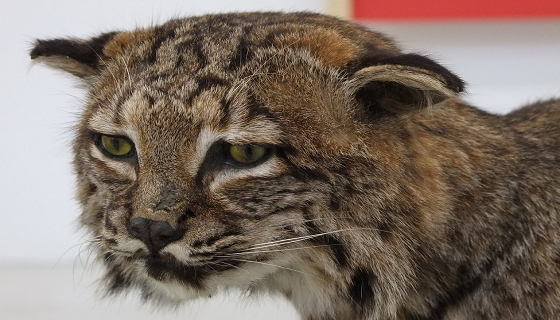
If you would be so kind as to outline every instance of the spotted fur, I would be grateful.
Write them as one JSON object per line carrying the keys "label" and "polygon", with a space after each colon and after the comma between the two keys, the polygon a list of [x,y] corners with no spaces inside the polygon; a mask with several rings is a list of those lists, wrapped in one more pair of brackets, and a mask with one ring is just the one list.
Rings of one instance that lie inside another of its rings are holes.
{"label": "spotted fur", "polygon": [[[148,300],[172,305],[230,288],[280,294],[292,302],[304,320],[400,319],[556,319],[560,310],[560,100],[541,102],[499,117],[469,106],[458,97],[464,86],[456,75],[425,56],[402,52],[389,38],[354,24],[312,13],[234,13],[173,20],[159,26],[127,32],[106,33],[88,40],[72,39],[37,40],[31,58],[80,77],[90,91],[77,129],[74,147],[79,199],[83,207],[81,222],[88,229],[107,270],[103,283],[110,294],[138,288]],[[253,165],[239,165],[228,160],[226,145],[266,145],[268,156]],[[132,142],[136,151],[127,158],[111,159],[95,143],[99,134],[125,137]]]}

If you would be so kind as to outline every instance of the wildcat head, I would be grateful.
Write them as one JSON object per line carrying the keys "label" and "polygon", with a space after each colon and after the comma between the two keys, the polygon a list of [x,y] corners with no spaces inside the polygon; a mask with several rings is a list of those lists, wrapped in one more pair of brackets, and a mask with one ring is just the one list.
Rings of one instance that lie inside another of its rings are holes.
{"label": "wildcat head", "polygon": [[[318,284],[343,287],[354,281],[342,275],[341,271],[360,268],[359,259],[369,259],[382,265],[399,245],[388,249],[382,232],[371,232],[389,224],[384,210],[397,203],[394,198],[398,185],[401,128],[409,114],[453,96],[464,89],[458,77],[426,57],[403,53],[385,36],[330,17],[307,13],[251,13],[204,16],[170,21],[160,26],[132,31],[106,33],[88,40],[72,39],[37,40],[31,58],[79,77],[89,90],[86,105],[76,129],[74,165],[78,179],[79,199],[83,207],[81,222],[93,236],[96,248],[107,268],[106,285],[111,293],[131,287],[140,288],[146,297],[173,303],[211,294],[223,288],[257,289],[264,287],[291,296],[294,286]],[[286,280],[300,279],[298,285]],[[366,242],[368,255],[363,257]]]}

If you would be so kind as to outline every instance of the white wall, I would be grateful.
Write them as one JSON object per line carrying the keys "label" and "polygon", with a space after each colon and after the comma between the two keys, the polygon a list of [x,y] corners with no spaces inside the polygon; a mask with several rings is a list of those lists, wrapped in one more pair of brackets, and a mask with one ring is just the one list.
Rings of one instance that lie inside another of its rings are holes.
{"label": "white wall", "polygon": [[[81,92],[73,87],[72,78],[39,66],[31,68],[27,52],[34,38],[55,37],[69,35],[83,37],[114,29],[126,29],[136,25],[144,26],[176,16],[236,10],[304,10],[326,11],[326,4],[321,0],[188,1],[100,0],[86,2],[71,0],[47,1],[0,1],[2,16],[0,20],[0,141],[0,266],[27,266],[66,267],[75,262],[84,242],[76,228],[75,222],[79,209],[73,200],[73,178],[71,174],[70,128],[80,109]],[[560,21],[540,22],[371,24],[376,28],[394,35],[406,49],[429,53],[469,82],[469,101],[488,110],[503,113],[524,103],[543,97],[560,96]],[[272,307],[272,312],[284,318],[294,318],[293,312],[279,307]],[[9,297],[0,302],[8,305],[12,295],[0,284],[0,297]],[[26,292],[41,283],[32,283],[29,288],[19,287]],[[24,274],[18,273],[1,273],[7,277]],[[211,310],[213,305],[205,305],[200,309]],[[15,287],[21,281],[12,278]],[[87,253],[82,255],[83,261],[88,258]]]}
{"label": "white wall", "polygon": [[[73,78],[39,66],[31,67],[27,52],[34,38],[69,36],[86,37],[104,31],[129,28],[136,25],[145,26],[179,16],[223,11],[246,10],[313,10],[323,12],[327,10],[326,1],[312,0],[195,1],[101,0],[84,2],[71,0],[9,2],[1,0],[3,17],[0,21],[0,60],[3,66],[0,75],[0,237],[0,264],[14,264],[37,263],[51,265],[57,263],[68,264],[76,258],[83,242],[74,222],[79,210],[73,200],[73,180],[70,163],[71,127],[80,109],[82,93],[74,87]],[[502,113],[522,104],[543,97],[560,96],[560,21],[542,22],[458,23],[372,23],[373,28],[392,34],[408,50],[428,53],[463,77],[469,84],[466,98],[476,105],[489,110]]]}
{"label": "white wall", "polygon": [[49,266],[72,263],[80,250],[85,248],[75,222],[79,209],[73,199],[73,178],[71,174],[71,127],[80,109],[82,93],[74,87],[73,78],[40,66],[31,67],[28,52],[34,39],[68,36],[87,37],[106,31],[128,29],[135,26],[147,26],[179,16],[228,11],[255,10],[304,10],[325,11],[323,0],[252,0],[200,1],[186,0],[160,1],[138,0],[106,0],[86,1],[64,0],[53,1],[37,0],[7,1],[0,0],[1,15],[0,26],[0,127],[0,265],[43,264]]}

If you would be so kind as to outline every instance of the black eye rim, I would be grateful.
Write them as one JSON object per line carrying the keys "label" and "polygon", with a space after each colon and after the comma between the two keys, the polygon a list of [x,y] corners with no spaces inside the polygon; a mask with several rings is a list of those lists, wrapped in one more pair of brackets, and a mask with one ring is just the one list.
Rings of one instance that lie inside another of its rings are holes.
{"label": "black eye rim", "polygon": [[[224,169],[239,170],[249,169],[260,165],[268,161],[275,156],[282,153],[281,146],[263,143],[252,143],[244,144],[230,143],[223,140],[218,140],[207,151],[203,161],[199,168],[195,178],[195,183],[199,188],[203,188],[205,184],[205,177],[210,173],[219,171]],[[241,163],[232,158],[229,154],[229,148],[233,145],[257,145],[266,148],[266,154],[260,159],[254,163],[246,164]]]}
{"label": "black eye rim", "polygon": [[[119,135],[110,135],[92,131],[90,134],[92,137],[94,143],[99,150],[107,157],[116,160],[132,160],[136,158],[136,149],[134,144],[128,137]],[[115,155],[106,150],[102,142],[102,137],[106,137],[122,139],[131,145],[131,150],[127,153],[123,155]]]}

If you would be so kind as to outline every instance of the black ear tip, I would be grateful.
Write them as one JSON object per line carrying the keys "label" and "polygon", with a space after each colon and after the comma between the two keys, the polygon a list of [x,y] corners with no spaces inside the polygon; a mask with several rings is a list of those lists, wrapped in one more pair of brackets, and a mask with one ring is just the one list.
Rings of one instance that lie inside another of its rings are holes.
{"label": "black ear tip", "polygon": [[466,84],[464,80],[463,80],[458,76],[453,73],[450,72],[446,74],[440,74],[445,80],[448,88],[456,92],[456,93],[460,93],[464,92],[466,88]]}
{"label": "black ear tip", "polygon": [[446,82],[448,87],[452,90],[458,93],[460,93],[464,92],[466,88],[466,84],[465,81],[454,73],[444,68],[445,71],[441,71],[440,75],[444,78]]}
{"label": "black ear tip", "polygon": [[43,40],[36,40],[33,45],[33,47],[30,51],[30,56],[33,60],[34,59],[40,56],[44,56],[45,54],[45,47],[44,45],[45,41]]}
{"label": "black ear tip", "polygon": [[99,61],[103,54],[103,50],[105,46],[116,34],[116,32],[109,33],[106,33],[94,38],[87,40],[81,40],[72,38],[64,39],[59,38],[55,39],[41,40],[36,40],[33,48],[30,52],[31,58],[55,56],[67,57],[95,69],[98,67]]}
{"label": "black ear tip", "polygon": [[444,79],[448,88],[458,93],[465,91],[465,82],[458,76],[429,57],[419,54],[411,53],[388,57],[380,60],[377,64],[393,64],[414,67],[424,69],[437,74]]}
{"label": "black ear tip", "polygon": [[32,60],[42,55],[41,40],[35,40],[33,44],[31,45],[33,46],[29,53]]}
{"label": "black ear tip", "polygon": [[32,59],[42,56],[67,55],[75,50],[76,44],[75,46],[74,41],[65,39],[53,39],[49,40],[36,40],[33,49],[29,52]]}

